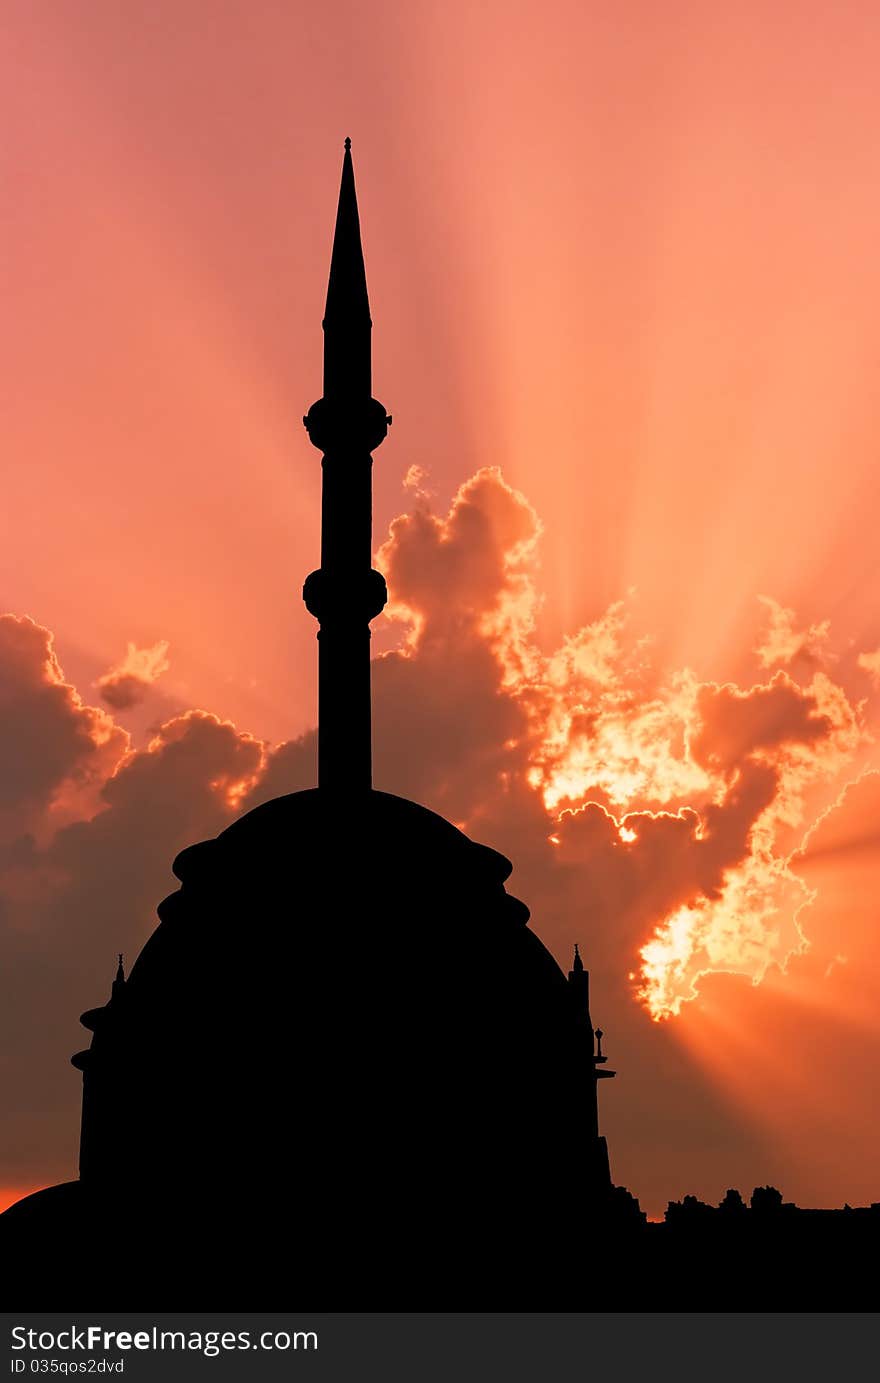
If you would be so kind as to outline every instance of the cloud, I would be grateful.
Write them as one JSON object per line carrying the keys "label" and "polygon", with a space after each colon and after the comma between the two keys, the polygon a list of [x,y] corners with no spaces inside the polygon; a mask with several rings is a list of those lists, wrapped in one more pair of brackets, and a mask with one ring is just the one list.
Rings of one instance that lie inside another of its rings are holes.
{"label": "cloud", "polygon": [[[805,792],[843,772],[864,737],[857,712],[843,688],[807,659],[805,686],[784,670],[751,687],[702,682],[687,668],[660,674],[652,668],[649,641],[630,632],[627,605],[619,601],[548,653],[537,642],[540,522],[525,497],[507,485],[498,471],[487,468],[462,487],[444,518],[422,508],[397,520],[379,556],[395,598],[392,617],[410,624],[406,645],[374,665],[378,781],[430,801],[468,827],[478,824],[501,849],[523,848],[527,831],[541,832],[550,851],[529,847],[540,896],[582,897],[597,936],[614,935],[618,959],[633,976],[633,990],[656,1018],[675,1014],[698,994],[705,975],[733,970],[755,981],[806,945],[797,918],[808,892],[788,866],[782,833],[803,821]],[[809,639],[798,635],[782,607],[769,601],[777,615],[777,662],[781,657],[782,625],[790,632],[788,658],[825,640],[826,625],[811,626]]]}
{"label": "cloud", "polygon": [[863,653],[858,656],[857,661],[858,666],[869,673],[875,685],[880,685],[880,649],[873,652]]}
{"label": "cloud", "polygon": [[[588,898],[597,935],[612,932],[637,994],[655,1017],[673,1015],[694,998],[706,973],[732,970],[756,980],[806,945],[796,918],[807,893],[788,865],[781,834],[803,821],[804,793],[844,771],[864,737],[857,712],[843,688],[808,660],[809,681],[803,685],[784,669],[750,687],[701,681],[688,669],[654,670],[649,641],[631,632],[626,604],[619,601],[549,652],[537,642],[540,523],[529,502],[488,468],[461,487],[445,517],[421,508],[395,521],[379,556],[395,598],[391,616],[410,625],[403,650],[383,656],[374,667],[378,781],[428,800],[467,826],[476,819],[502,849],[539,829],[556,847],[546,854],[531,846],[545,896],[557,890],[556,872],[565,869],[564,893]],[[796,637],[789,611],[767,600],[774,614],[779,661],[783,626],[789,631],[789,655],[826,639],[825,624]]]}
{"label": "cloud", "polygon": [[[626,1124],[632,1104],[609,1101],[610,1132],[618,1135],[622,1176],[638,1164],[648,1199],[687,1190],[688,1155],[675,1126],[697,1108],[724,1158],[762,1143],[675,1034],[721,999],[771,986],[815,957],[832,976],[847,968],[844,949],[815,942],[818,827],[807,857],[790,853],[810,823],[805,803],[822,790],[833,803],[865,734],[845,687],[814,662],[796,659],[750,687],[701,679],[693,669],[659,666],[626,601],[614,603],[553,647],[540,638],[540,520],[526,498],[489,467],[462,485],[445,514],[432,512],[425,497],[394,522],[376,560],[388,577],[399,646],[373,660],[374,782],[425,803],[514,859],[511,889],[531,907],[535,929],[565,963],[578,939],[596,978],[597,1012],[628,1071],[639,1127]],[[153,927],[155,905],[174,885],[169,866],[179,848],[219,831],[242,810],[315,783],[316,733],[270,747],[204,710],[191,710],[164,723],[147,745],[135,748],[106,712],[87,707],[63,678],[47,630],[11,616],[0,622],[0,687],[9,707],[0,729],[19,754],[7,784],[10,832],[0,859],[0,912],[18,984],[0,1033],[10,1107],[22,1111],[8,1146],[7,1176],[17,1182],[47,1148],[61,1147],[67,1162],[46,1167],[47,1177],[69,1175],[75,1141],[78,1091],[65,1063],[82,1038],[75,1015],[104,996],[116,950],[135,954]],[[138,677],[146,686],[160,674],[168,649],[134,649],[106,678]],[[639,1139],[652,1145],[651,1169],[638,1162]]]}
{"label": "cloud", "polygon": [[867,770],[846,785],[808,830],[788,862],[805,895],[798,917],[810,944],[791,957],[785,967],[772,966],[757,986],[718,971],[702,982],[700,1002],[684,1008],[678,1024],[685,1038],[698,1051],[717,1087],[730,1091],[746,1120],[754,1120],[773,1132],[776,1149],[767,1165],[779,1164],[773,1176],[800,1205],[865,1204],[877,1199],[876,1169],[880,1150],[880,1129],[872,1096],[880,1054],[880,972],[877,965],[877,881],[880,874],[880,772]]}
{"label": "cloud", "polygon": [[690,749],[697,761],[727,775],[734,771],[747,758],[760,754],[770,759],[796,746],[812,745],[828,737],[831,730],[830,721],[819,710],[817,698],[808,691],[804,691],[783,672],[777,672],[768,684],[742,689],[732,685],[706,684],[700,687],[696,702],[698,728],[691,738]]}
{"label": "cloud", "polygon": [[525,604],[527,620],[531,618],[535,592],[530,579],[540,527],[536,513],[524,496],[506,483],[496,467],[483,468],[460,487],[445,518],[422,507],[393,521],[388,538],[377,553],[377,563],[388,579],[391,598],[387,616],[415,624],[417,636],[426,620],[429,628],[419,643],[458,636],[465,631],[486,637],[509,625],[516,607]]}
{"label": "cloud", "polygon": [[74,802],[82,806],[113,770],[128,747],[128,736],[101,710],[87,706],[64,677],[56,656],[51,633],[29,618],[6,614],[0,620],[0,839],[23,835],[30,830],[46,829],[67,810],[75,810]]}
{"label": "cloud", "polygon": [[521,764],[523,738],[528,735],[527,709],[507,690],[503,648],[510,631],[530,622],[533,596],[529,573],[540,526],[531,505],[492,468],[482,470],[459,489],[445,518],[420,508],[395,520],[376,560],[386,576],[392,596],[389,618],[408,627],[401,649],[378,657],[373,668],[375,782],[425,801],[459,822],[468,819],[507,787]]}
{"label": "cloud", "polygon": [[430,478],[429,472],[419,465],[413,464],[408,468],[403,481],[403,488],[417,502],[428,503],[435,493],[428,483]]}
{"label": "cloud", "polygon": [[796,629],[796,612],[784,607],[772,597],[762,595],[757,598],[769,613],[769,625],[755,650],[762,667],[769,668],[777,665],[788,666],[800,660],[809,665],[822,664],[829,656],[827,648],[831,624],[827,620],[802,630]]}
{"label": "cloud", "polygon": [[115,710],[127,710],[140,703],[150,688],[171,667],[167,655],[169,646],[167,641],[161,640],[151,646],[139,649],[133,642],[128,642],[125,657],[97,680],[96,685],[104,701]]}

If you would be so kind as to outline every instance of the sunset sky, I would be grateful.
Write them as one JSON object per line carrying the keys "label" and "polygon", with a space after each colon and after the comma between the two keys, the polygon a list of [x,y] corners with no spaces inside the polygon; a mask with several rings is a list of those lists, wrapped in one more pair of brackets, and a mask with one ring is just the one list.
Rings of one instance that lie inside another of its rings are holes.
{"label": "sunset sky", "polygon": [[134,959],[173,880],[172,855],[269,795],[311,785],[317,665],[314,624],[299,598],[302,579],[319,561],[320,464],[300,420],[321,389],[321,320],[344,136],[352,137],[374,326],[374,389],[395,420],[374,464],[375,544],[393,602],[374,628],[375,784],[431,806],[514,860],[509,889],[532,907],[532,925],[567,969],[575,939],[593,972],[593,1012],[620,1076],[600,1094],[614,1173],[654,1216],[687,1191],[711,1200],[770,1181],[803,1205],[880,1200],[876,1071],[880,1058],[880,616],[877,554],[880,349],[879,14],[871,5],[517,2],[300,5],[279,0],[8,0],[1,42],[0,382],[5,484],[0,559],[0,905],[7,1001],[0,1022],[4,1198],[75,1175],[80,1089],[67,1058],[85,1042],[77,1014],[107,997],[117,950]]}

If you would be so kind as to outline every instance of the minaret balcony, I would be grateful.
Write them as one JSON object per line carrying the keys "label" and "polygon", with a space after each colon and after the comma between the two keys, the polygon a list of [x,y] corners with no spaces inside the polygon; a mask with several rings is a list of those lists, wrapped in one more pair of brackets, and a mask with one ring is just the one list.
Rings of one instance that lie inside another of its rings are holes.
{"label": "minaret balcony", "polygon": [[325,454],[349,451],[372,452],[384,440],[392,420],[381,403],[372,397],[368,400],[323,398],[314,402],[303,421],[313,445]]}
{"label": "minaret balcony", "polygon": [[341,576],[332,571],[318,569],[307,577],[303,587],[303,599],[307,609],[321,624],[369,623],[384,609],[388,598],[387,585],[383,574],[372,568],[360,575],[347,573]]}

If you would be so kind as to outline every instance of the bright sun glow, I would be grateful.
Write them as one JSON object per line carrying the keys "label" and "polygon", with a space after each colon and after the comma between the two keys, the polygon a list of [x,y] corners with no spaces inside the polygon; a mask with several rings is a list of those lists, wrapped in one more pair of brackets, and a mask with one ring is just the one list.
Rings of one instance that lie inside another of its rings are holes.
{"label": "bright sun glow", "polygon": [[[447,580],[457,579],[460,531],[470,534],[478,513],[492,528],[501,575],[493,598],[474,614],[474,633],[489,644],[499,664],[502,690],[520,710],[525,730],[505,741],[529,787],[539,795],[550,821],[549,839],[559,857],[583,864],[593,859],[598,875],[631,913],[627,929],[642,932],[632,950],[634,993],[655,1020],[678,1015],[708,974],[736,973],[758,984],[772,965],[782,968],[807,946],[798,915],[813,895],[789,860],[809,821],[804,799],[812,792],[832,793],[866,739],[859,706],[830,674],[835,665],[827,622],[799,629],[794,613],[766,597],[755,605],[758,646],[753,648],[758,679],[751,685],[702,681],[688,666],[665,671],[653,665],[651,642],[632,633],[630,604],[620,600],[549,653],[535,639],[540,598],[535,576],[541,524],[525,497],[509,487],[495,468],[485,468],[460,488],[446,519],[421,514],[409,532],[401,520],[379,556],[380,565],[406,551],[408,577],[414,569],[407,544],[413,533],[424,543],[427,532]],[[414,624],[406,648],[417,654],[424,626]],[[498,774],[508,790],[515,777],[507,764]],[[392,613],[407,622],[411,613],[404,601]]]}
{"label": "bright sun glow", "polygon": [[[751,686],[702,682],[687,667],[661,678],[652,670],[647,643],[629,634],[626,602],[619,602],[548,655],[539,651],[533,639],[538,599],[530,572],[540,526],[522,495],[506,490],[520,524],[507,555],[508,582],[495,608],[481,620],[481,630],[499,658],[504,688],[520,703],[527,721],[525,776],[557,826],[548,839],[564,854],[566,828],[590,805],[613,832],[638,871],[642,858],[655,877],[666,869],[674,876],[675,858],[652,844],[665,831],[690,862],[691,895],[667,912],[646,919],[633,991],[655,1019],[674,1017],[697,994],[701,977],[713,972],[736,972],[758,984],[772,964],[782,965],[806,947],[797,916],[812,894],[788,862],[792,829],[804,825],[804,794],[817,784],[831,781],[847,767],[863,738],[857,710],[818,660],[829,634],[825,624],[798,632],[792,612],[765,598],[770,623],[756,651],[759,668],[769,669],[807,650],[807,678],[798,682],[782,667]],[[460,491],[456,504],[492,483],[496,472],[483,472]]]}

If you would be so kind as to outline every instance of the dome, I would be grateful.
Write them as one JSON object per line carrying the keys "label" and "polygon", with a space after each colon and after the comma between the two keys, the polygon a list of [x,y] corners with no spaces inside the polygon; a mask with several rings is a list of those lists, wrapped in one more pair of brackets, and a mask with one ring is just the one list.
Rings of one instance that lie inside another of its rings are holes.
{"label": "dome", "polygon": [[344,1237],[355,1262],[376,1233],[404,1248],[416,1224],[444,1243],[452,1233],[496,1239],[516,1202],[518,1231],[547,1217],[550,1189],[577,1146],[571,1088],[575,1043],[568,985],[556,962],[528,926],[528,909],[504,890],[511,863],[421,806],[378,791],[338,800],[314,789],[256,807],[217,837],[184,850],[173,866],[182,886],[159,906],[160,921],[95,1032],[87,1074],[95,1115],[84,1112],[82,1182],[119,1203],[150,1206],[152,1222],[183,1219],[203,1227],[244,1197],[253,1212],[225,1244],[238,1244],[262,1223],[294,1225],[313,1262],[321,1261],[327,1235]]}
{"label": "dome", "polygon": [[[348,1068],[363,1059],[367,1029],[384,1032],[388,1042],[420,1042],[423,1060],[439,1041],[448,1057],[456,1029],[475,1025],[488,1005],[508,1047],[516,1031],[523,1031],[523,1061],[556,1036],[566,1010],[566,982],[559,967],[528,926],[529,909],[503,887],[513,867],[501,853],[474,842],[437,814],[404,799],[373,790],[341,800],[315,789],[275,799],[249,812],[217,837],[185,849],[173,863],[182,886],[159,905],[160,923],[135,962],[125,988],[125,1039],[187,1046],[198,1035],[222,1038],[229,1062],[258,1045],[266,1070],[291,1042],[351,1043]],[[383,1076],[377,1068],[369,1082],[375,1091]]]}

